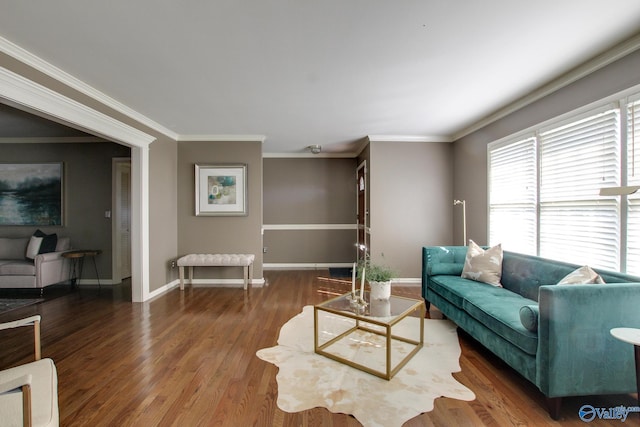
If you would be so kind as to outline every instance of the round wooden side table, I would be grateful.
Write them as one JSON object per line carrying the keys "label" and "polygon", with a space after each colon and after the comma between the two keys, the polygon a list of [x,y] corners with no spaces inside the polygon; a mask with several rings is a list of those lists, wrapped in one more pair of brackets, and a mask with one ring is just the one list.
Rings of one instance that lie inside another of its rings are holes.
{"label": "round wooden side table", "polygon": [[638,397],[638,402],[640,407],[640,329],[636,328],[614,328],[610,330],[611,335],[617,339],[634,345],[635,356],[636,374],[636,381]]}
{"label": "round wooden side table", "polygon": [[84,261],[85,258],[89,257],[93,259],[93,263],[99,288],[101,288],[101,286],[95,257],[103,252],[99,250],[88,249],[90,250],[73,250],[62,253],[62,257],[72,260],[71,261],[70,279],[72,288],[75,288],[82,276]]}

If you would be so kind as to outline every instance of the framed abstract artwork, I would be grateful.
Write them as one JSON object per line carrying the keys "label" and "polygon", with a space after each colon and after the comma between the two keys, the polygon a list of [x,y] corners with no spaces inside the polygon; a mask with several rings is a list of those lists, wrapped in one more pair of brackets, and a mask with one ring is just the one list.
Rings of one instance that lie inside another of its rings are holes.
{"label": "framed abstract artwork", "polygon": [[0,226],[14,225],[21,226],[61,226],[63,222],[63,163],[0,163]]}
{"label": "framed abstract artwork", "polygon": [[195,164],[195,208],[196,216],[240,216],[247,215],[247,166],[243,164],[237,165],[207,165]]}

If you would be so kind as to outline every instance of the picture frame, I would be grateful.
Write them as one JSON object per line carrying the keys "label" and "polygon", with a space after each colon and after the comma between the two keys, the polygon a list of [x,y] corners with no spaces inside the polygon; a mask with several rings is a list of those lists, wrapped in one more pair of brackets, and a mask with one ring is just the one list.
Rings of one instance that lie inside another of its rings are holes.
{"label": "picture frame", "polygon": [[247,164],[195,164],[195,216],[247,216]]}
{"label": "picture frame", "polygon": [[64,188],[64,166],[62,162],[44,162],[40,163],[0,163],[0,226],[63,226]]}

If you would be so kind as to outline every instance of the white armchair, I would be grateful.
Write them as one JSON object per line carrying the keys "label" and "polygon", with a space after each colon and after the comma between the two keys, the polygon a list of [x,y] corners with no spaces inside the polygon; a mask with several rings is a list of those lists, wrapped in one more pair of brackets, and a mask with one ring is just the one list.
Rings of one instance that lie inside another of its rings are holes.
{"label": "white armchair", "polygon": [[40,330],[40,315],[6,323],[0,323],[0,330],[32,325],[34,329],[34,343],[35,361],[33,362],[0,371],[0,425],[5,426],[48,426],[55,427],[59,425],[57,382],[57,373],[55,365],[51,359],[41,359]]}

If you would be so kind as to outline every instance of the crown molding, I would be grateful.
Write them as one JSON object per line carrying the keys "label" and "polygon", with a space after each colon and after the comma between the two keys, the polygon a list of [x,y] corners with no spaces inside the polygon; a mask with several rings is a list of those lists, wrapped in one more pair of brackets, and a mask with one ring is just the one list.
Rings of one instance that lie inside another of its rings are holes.
{"label": "crown molding", "polygon": [[314,154],[306,152],[302,153],[289,153],[271,152],[267,152],[262,155],[263,158],[312,158],[316,159],[327,158],[355,158],[359,154],[352,152],[322,152],[318,154]]}
{"label": "crown molding", "polygon": [[466,128],[454,134],[451,139],[455,141],[476,131],[496,121],[537,101],[546,96],[559,90],[632,53],[640,48],[640,32],[638,34],[584,63],[576,67],[563,75],[542,86],[538,89],[525,96]]}
{"label": "crown molding", "polygon": [[96,136],[103,136],[114,141],[142,147],[146,147],[153,142],[156,138],[98,111],[25,78],[4,68],[0,67],[0,95],[6,102],[19,108],[25,106],[35,113],[81,130],[91,129]]}
{"label": "crown molding", "polygon": [[174,140],[178,140],[179,135],[175,132],[167,128],[130,108],[55,66],[31,53],[3,37],[0,35],[0,51],[62,83],[72,88],[142,124]]}
{"label": "crown molding", "polygon": [[258,142],[262,143],[266,140],[266,136],[262,135],[253,135],[231,134],[214,134],[212,135],[178,135],[176,140],[179,142]]}
{"label": "crown molding", "polygon": [[47,143],[45,144],[54,143],[89,143],[108,142],[103,138],[92,136],[76,136],[74,137],[0,137],[0,143],[17,143],[21,144],[26,143]]}
{"label": "crown molding", "polygon": [[449,136],[439,136],[417,135],[367,135],[368,142],[405,142],[428,143],[453,142],[453,139]]}

